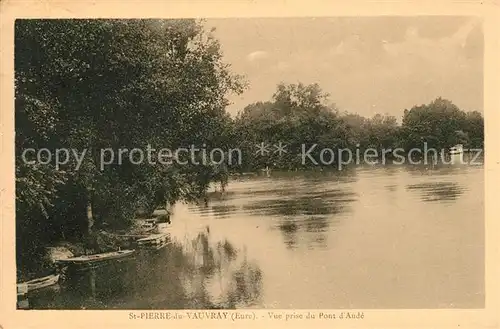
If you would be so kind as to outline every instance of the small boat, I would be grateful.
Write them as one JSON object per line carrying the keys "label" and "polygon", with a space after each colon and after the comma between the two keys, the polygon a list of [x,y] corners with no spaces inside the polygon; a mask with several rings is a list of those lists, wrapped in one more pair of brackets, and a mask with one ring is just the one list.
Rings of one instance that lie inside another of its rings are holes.
{"label": "small boat", "polygon": [[450,154],[453,155],[458,155],[463,154],[464,150],[463,151],[463,146],[462,144],[458,144],[450,148]]}
{"label": "small boat", "polygon": [[26,283],[18,283],[17,286],[17,295],[18,297],[26,295],[28,292],[28,284]]}
{"label": "small boat", "polygon": [[57,263],[62,264],[84,265],[88,264],[92,264],[105,261],[118,259],[123,258],[129,256],[134,253],[134,250],[121,250],[117,251],[98,254],[90,255],[85,255],[81,256],[57,260]]}
{"label": "small boat", "polygon": [[154,229],[156,225],[156,219],[152,218],[154,219],[148,219],[144,220],[143,224],[141,226],[142,228],[147,229]]}
{"label": "small boat", "polygon": [[170,217],[168,216],[167,218],[161,219],[156,222],[155,232],[159,234],[164,233],[165,233],[168,228],[168,225],[171,224]]}
{"label": "small boat", "polygon": [[131,235],[137,236],[139,235],[146,236],[149,234],[150,234],[156,230],[156,226],[147,228],[140,226],[139,226],[130,230],[122,231],[121,234],[123,236],[129,236],[127,235],[133,236]]}
{"label": "small boat", "polygon": [[147,237],[139,239],[136,242],[139,248],[144,249],[148,249],[157,250],[162,248],[168,244],[168,234],[154,234]]}
{"label": "small boat", "polygon": [[168,245],[170,243],[167,241],[161,241],[163,242],[159,242],[161,243],[146,246],[142,246],[140,250],[155,251],[162,249]]}
{"label": "small boat", "polygon": [[159,234],[164,233],[168,228],[168,223],[164,222],[166,223],[158,223],[155,229],[155,232]]}
{"label": "small boat", "polygon": [[51,275],[36,279],[25,282],[24,284],[26,284],[28,292],[31,291],[47,287],[56,284],[59,280],[60,275],[58,274],[54,274],[52,275]]}
{"label": "small boat", "polygon": [[26,298],[22,298],[17,301],[17,309],[24,310],[28,310],[29,308],[29,300]]}
{"label": "small boat", "polygon": [[147,233],[153,232],[156,228],[156,225],[152,226],[147,226],[147,227],[145,226],[141,227],[142,231],[142,232]]}

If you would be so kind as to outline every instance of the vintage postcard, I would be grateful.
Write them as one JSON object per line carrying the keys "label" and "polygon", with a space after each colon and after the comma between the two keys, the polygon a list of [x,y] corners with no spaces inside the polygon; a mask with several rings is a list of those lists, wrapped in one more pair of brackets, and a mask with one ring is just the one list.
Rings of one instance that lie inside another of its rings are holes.
{"label": "vintage postcard", "polygon": [[1,328],[144,328],[234,326],[251,327],[482,328],[498,328],[498,215],[499,151],[499,4],[494,2],[397,2],[255,1],[225,2],[3,1],[1,5],[1,166]]}

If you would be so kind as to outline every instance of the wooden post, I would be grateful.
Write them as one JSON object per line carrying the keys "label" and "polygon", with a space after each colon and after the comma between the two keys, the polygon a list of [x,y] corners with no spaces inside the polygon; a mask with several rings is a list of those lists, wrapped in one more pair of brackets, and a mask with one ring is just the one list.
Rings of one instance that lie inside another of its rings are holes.
{"label": "wooden post", "polygon": [[94,220],[92,207],[92,203],[93,189],[90,187],[88,187],[87,190],[87,233],[90,234],[91,234],[92,230],[92,226],[93,228],[95,222]]}

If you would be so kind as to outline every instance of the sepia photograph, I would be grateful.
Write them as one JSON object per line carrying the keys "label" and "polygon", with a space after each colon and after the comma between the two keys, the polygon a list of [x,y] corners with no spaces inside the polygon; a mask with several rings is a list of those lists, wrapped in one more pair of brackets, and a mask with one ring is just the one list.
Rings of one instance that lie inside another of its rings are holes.
{"label": "sepia photograph", "polygon": [[34,310],[104,311],[101,316],[120,310],[123,321],[156,320],[163,327],[167,320],[289,321],[314,320],[359,323],[373,310],[484,310],[487,306],[486,160],[496,146],[485,142],[485,18],[472,15],[405,15],[335,16],[291,17],[174,17],[168,18],[46,17],[18,17],[12,25],[13,109],[2,108],[3,114],[12,111],[12,151],[1,154],[13,166],[12,191],[12,237],[12,256],[12,270],[17,298],[3,306],[30,317]]}
{"label": "sepia photograph", "polygon": [[313,18],[117,20],[43,19],[16,20],[15,31],[16,237],[19,306],[31,309],[180,309],[269,308],[484,308],[483,95],[483,34],[480,20],[466,17],[360,17],[356,18]]}

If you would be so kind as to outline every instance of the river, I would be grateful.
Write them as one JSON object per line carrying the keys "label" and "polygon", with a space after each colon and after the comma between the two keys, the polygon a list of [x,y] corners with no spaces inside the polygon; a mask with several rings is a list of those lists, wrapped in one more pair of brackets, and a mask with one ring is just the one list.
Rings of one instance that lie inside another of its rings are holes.
{"label": "river", "polygon": [[149,309],[218,308],[372,309],[383,308],[484,308],[484,171],[482,166],[440,166],[434,167],[395,166],[363,167],[333,172],[281,173],[274,172],[269,175],[242,176],[231,181],[225,193],[211,192],[208,204],[194,205],[176,204],[169,231],[175,244],[155,254],[139,254],[127,261],[75,275],[59,285],[28,296],[32,309]]}

